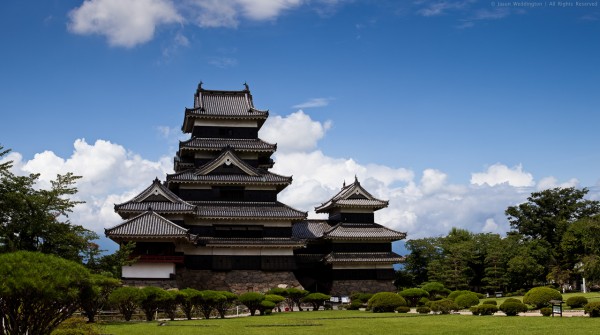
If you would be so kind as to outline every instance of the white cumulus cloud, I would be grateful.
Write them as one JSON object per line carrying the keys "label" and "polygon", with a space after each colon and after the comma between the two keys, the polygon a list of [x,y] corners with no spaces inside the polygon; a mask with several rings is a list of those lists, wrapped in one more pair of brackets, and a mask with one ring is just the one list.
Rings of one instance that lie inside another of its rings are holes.
{"label": "white cumulus cloud", "polygon": [[101,35],[106,37],[111,46],[132,47],[147,42],[152,39],[158,26],[165,24],[183,23],[184,19],[178,12],[171,0],[86,0],[82,5],[72,10],[69,14],[70,21],[68,25],[69,31],[82,35]]}
{"label": "white cumulus cloud", "polygon": [[18,153],[11,153],[6,159],[13,161],[13,172],[19,174],[40,173],[39,187],[50,187],[50,181],[55,179],[57,174],[63,174],[70,172],[82,177],[77,184],[78,192],[74,197],[87,203],[77,206],[69,217],[73,223],[81,225],[96,232],[103,233],[103,228],[113,226],[121,221],[120,217],[113,210],[114,204],[128,200],[150,184],[154,178],[164,179],[166,173],[172,171],[172,158],[166,156],[157,161],[152,161],[144,159],[138,155],[128,151],[123,146],[103,140],[97,140],[94,144],[89,144],[83,139],[77,139],[74,143],[74,150],[70,157],[64,158],[57,156],[53,151],[46,151],[36,154],[31,160],[26,160]]}
{"label": "white cumulus cloud", "polygon": [[331,122],[327,122],[321,123],[313,120],[301,110],[284,117],[276,115],[269,117],[261,129],[260,136],[263,140],[278,144],[278,151],[282,152],[291,151],[304,151],[314,149],[320,139],[324,136],[326,131],[331,127]]}
{"label": "white cumulus cloud", "polygon": [[471,178],[471,183],[474,184],[481,185],[486,184],[492,186],[504,183],[517,187],[527,187],[535,185],[532,174],[524,171],[521,165],[518,165],[512,168],[496,162],[496,164],[489,166],[485,172],[472,173]]}

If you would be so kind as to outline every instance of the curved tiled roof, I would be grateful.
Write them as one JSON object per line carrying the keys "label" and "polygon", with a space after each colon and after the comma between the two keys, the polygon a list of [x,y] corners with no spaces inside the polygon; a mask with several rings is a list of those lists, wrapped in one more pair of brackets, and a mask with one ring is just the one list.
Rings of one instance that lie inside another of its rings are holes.
{"label": "curved tiled roof", "polygon": [[113,239],[130,238],[188,238],[188,230],[183,228],[176,224],[166,219],[153,211],[147,211],[114,227],[105,230],[106,236]]}
{"label": "curved tiled roof", "polygon": [[250,119],[259,120],[259,128],[268,116],[269,112],[256,109],[253,104],[252,97],[249,90],[235,91],[225,91],[207,90],[199,88],[195,95],[194,109],[186,108],[184,122],[182,129],[185,132],[191,132],[194,118],[221,119]]}
{"label": "curved tiled roof", "polygon": [[155,211],[159,213],[182,213],[191,214],[195,212],[195,206],[188,203],[181,203],[161,202],[158,201],[154,202],[129,202],[117,205],[114,209],[120,213],[131,212],[143,212],[149,210]]}
{"label": "curved tiled roof", "polygon": [[198,218],[217,219],[239,218],[255,220],[284,219],[301,220],[306,218],[307,213],[292,208],[280,202],[256,202],[222,201],[196,201],[191,202],[197,206],[196,214]]}
{"label": "curved tiled roof", "polygon": [[[211,161],[193,170],[187,170],[166,176],[169,182],[177,182],[182,183],[187,182],[217,184],[275,184],[286,186],[292,182],[292,177],[287,177],[272,173],[265,169],[256,168],[248,164],[237,156],[230,147],[223,151],[220,155]],[[212,174],[210,173],[224,164],[238,167],[244,173],[228,174]]]}
{"label": "curved tiled roof", "polygon": [[322,237],[324,232],[330,229],[331,227],[326,221],[320,220],[305,220],[307,221],[298,222],[292,225],[292,234],[295,238],[312,240]]}
{"label": "curved tiled roof", "polygon": [[217,151],[227,147],[230,147],[237,151],[264,152],[272,152],[276,151],[277,145],[266,142],[260,139],[233,139],[211,138],[193,138],[186,141],[181,141],[179,145],[179,149],[198,150],[204,150]]}
{"label": "curved tiled roof", "polygon": [[[171,191],[156,178],[150,186],[145,189],[129,201],[119,204],[115,204],[114,208],[116,212],[121,213],[130,212],[137,212],[141,213],[151,209],[154,211],[161,213],[185,213],[189,214],[194,212],[195,206],[183,200]],[[160,200],[153,198],[157,196]]]}
{"label": "curved tiled roof", "polygon": [[398,232],[375,223],[341,223],[331,228],[323,233],[322,237],[326,239],[345,240],[352,240],[356,239],[365,240],[381,240],[392,241],[404,239],[406,237],[406,233]]}
{"label": "curved tiled roof", "polygon": [[189,183],[192,182],[196,183],[223,184],[276,184],[289,185],[293,178],[278,175],[267,171],[261,172],[259,175],[255,176],[236,174],[226,175],[227,174],[202,175],[198,174],[193,170],[188,170],[173,174],[166,177],[169,182]]}
{"label": "curved tiled roof", "polygon": [[405,258],[393,252],[370,252],[352,253],[332,252],[324,257],[324,261],[329,264],[334,263],[365,263],[372,264],[376,263],[385,264],[393,264],[403,262]]}
{"label": "curved tiled roof", "polygon": [[381,200],[374,197],[360,185],[360,184],[356,178],[355,182],[349,185],[344,185],[341,190],[329,200],[321,205],[315,208],[316,213],[327,213],[333,208],[345,207],[348,208],[366,208],[376,210],[387,207],[388,205],[388,201]]}

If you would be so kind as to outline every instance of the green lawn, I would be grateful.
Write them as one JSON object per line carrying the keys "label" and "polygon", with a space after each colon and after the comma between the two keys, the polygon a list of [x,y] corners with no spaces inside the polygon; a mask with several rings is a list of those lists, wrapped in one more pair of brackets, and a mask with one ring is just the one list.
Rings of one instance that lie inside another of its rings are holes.
{"label": "green lawn", "polygon": [[462,315],[432,315],[398,314],[391,313],[377,314],[361,311],[319,311],[312,312],[275,313],[269,316],[242,317],[223,320],[219,319],[183,321],[170,321],[164,326],[158,326],[157,322],[113,323],[104,325],[102,332],[106,334],[127,335],[176,334],[246,335],[283,335],[307,334],[334,335],[426,334],[559,334],[597,334],[600,327],[600,318],[576,317],[567,318],[478,316]]}

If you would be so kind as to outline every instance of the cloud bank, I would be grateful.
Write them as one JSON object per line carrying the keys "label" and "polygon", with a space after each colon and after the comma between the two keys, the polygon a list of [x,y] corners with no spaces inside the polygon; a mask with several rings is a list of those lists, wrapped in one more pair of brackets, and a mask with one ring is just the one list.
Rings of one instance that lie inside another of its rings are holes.
{"label": "cloud bank", "polygon": [[[331,126],[331,122],[317,122],[300,110],[286,116],[271,116],[259,134],[262,139],[278,143],[278,151],[275,155],[274,172],[293,176],[293,183],[279,195],[279,200],[298,209],[309,211],[310,217],[319,217],[314,211],[314,207],[327,200],[340,190],[344,182],[349,183],[356,178],[376,197],[390,201],[389,207],[376,212],[376,220],[385,226],[408,233],[408,239],[445,235],[454,226],[477,232],[506,233],[510,228],[504,213],[506,207],[524,202],[531,192],[541,189],[562,186],[578,186],[576,178],[561,183],[552,176],[545,177],[536,182],[533,176],[520,165],[509,167],[500,163],[493,164],[482,171],[473,173],[470,182],[463,184],[448,183],[448,175],[439,169],[431,168],[419,171],[373,163],[361,163],[351,158],[353,148],[348,148],[348,157],[332,157],[318,149],[318,142]],[[79,205],[70,217],[71,221],[103,234],[103,229],[120,223],[121,219],[113,210],[113,205],[130,199],[151,183],[154,178],[165,179],[165,175],[172,172],[172,158],[175,152],[167,153],[157,161],[148,160],[120,145],[102,139],[89,144],[85,139],[78,139],[74,141],[73,153],[68,157],[60,157],[51,151],[40,152],[30,159],[24,159],[18,152],[12,152],[6,159],[14,161],[13,171],[18,174],[41,173],[40,184],[45,187],[59,173],[72,172],[83,177],[78,184],[79,192],[76,199],[86,201],[85,205]],[[589,196],[593,199],[600,198],[596,189]]]}

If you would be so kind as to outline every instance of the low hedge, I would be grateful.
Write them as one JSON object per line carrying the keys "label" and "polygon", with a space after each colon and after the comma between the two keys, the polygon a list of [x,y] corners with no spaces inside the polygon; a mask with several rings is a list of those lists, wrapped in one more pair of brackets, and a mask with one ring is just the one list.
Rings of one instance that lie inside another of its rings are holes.
{"label": "low hedge", "polygon": [[395,293],[389,292],[380,292],[375,294],[368,300],[367,307],[370,310],[375,313],[388,312],[394,312],[397,307],[402,306],[406,306],[407,304],[404,298]]}
{"label": "low hedge", "polygon": [[456,296],[455,302],[459,308],[460,309],[466,309],[476,305],[479,304],[479,300],[478,296],[474,293],[473,292],[469,292],[469,293],[462,294],[457,297]]}
{"label": "low hedge", "polygon": [[600,301],[598,302],[591,302],[585,305],[584,308],[584,312],[585,314],[589,314],[590,317],[600,317]]}
{"label": "low hedge", "polygon": [[588,303],[588,299],[586,297],[582,296],[572,296],[566,300],[566,304],[572,308],[579,308],[584,306]]}
{"label": "low hedge", "polygon": [[514,316],[518,315],[518,313],[526,312],[528,309],[526,305],[520,302],[512,302],[508,301],[510,302],[505,302],[500,305],[499,309],[503,312],[508,316]]}
{"label": "low hedge", "polygon": [[497,305],[497,301],[493,300],[486,300],[481,304]]}
{"label": "low hedge", "polygon": [[416,312],[420,314],[429,314],[431,311],[431,309],[427,307],[423,306],[421,306],[416,308]]}
{"label": "low hedge", "polygon": [[471,307],[470,309],[474,316],[475,315],[492,315],[498,311],[498,307],[496,305],[486,304],[481,304],[483,305],[475,306]]}
{"label": "low hedge", "polygon": [[442,299],[435,301],[431,301],[429,306],[431,310],[437,313],[444,314],[448,314],[452,311],[458,311],[459,309],[458,305],[453,301],[449,299]]}
{"label": "low hedge", "polygon": [[548,316],[552,315],[552,308],[550,307],[544,307],[540,309],[540,314],[541,312],[542,316]]}

